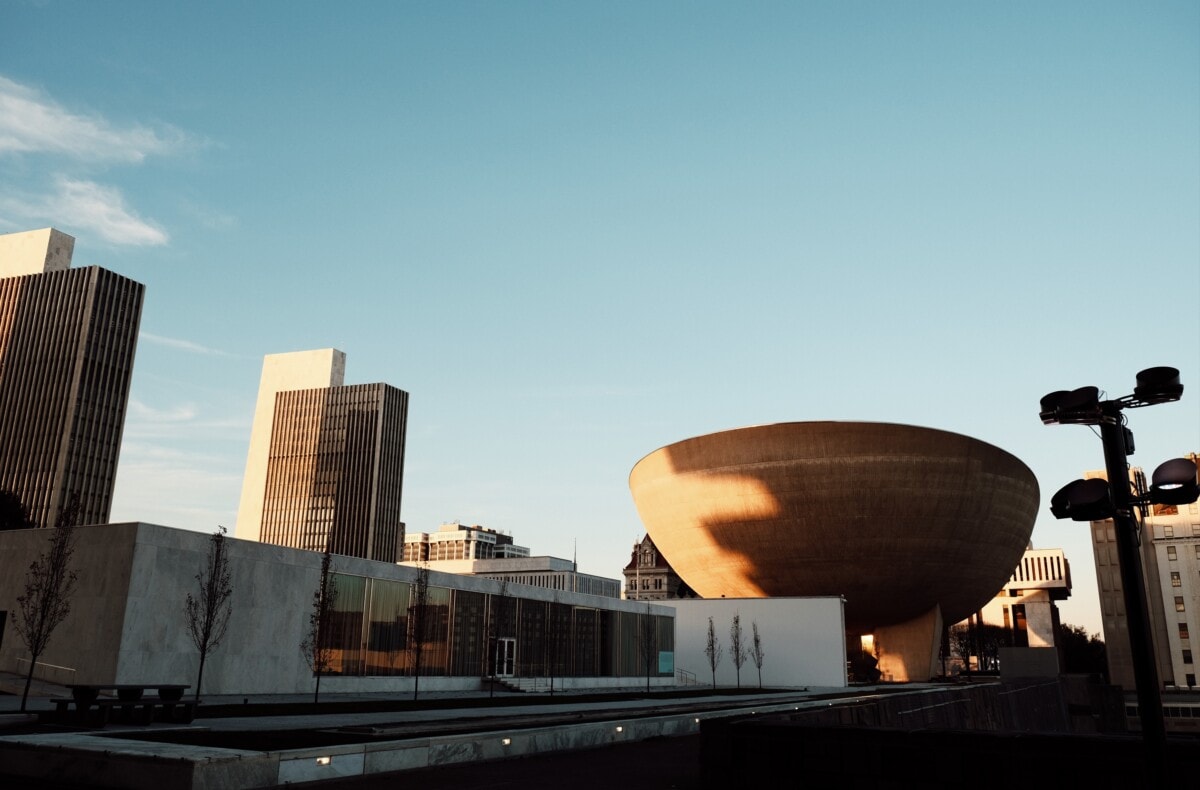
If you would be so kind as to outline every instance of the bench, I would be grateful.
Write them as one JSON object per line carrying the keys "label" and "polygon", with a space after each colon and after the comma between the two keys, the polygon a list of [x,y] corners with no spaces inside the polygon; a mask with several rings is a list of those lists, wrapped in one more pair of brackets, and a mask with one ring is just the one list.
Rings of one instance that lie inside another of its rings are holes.
{"label": "bench", "polygon": [[[174,723],[190,723],[194,718],[198,701],[182,701],[183,693],[191,686],[172,684],[68,684],[73,696],[50,699],[55,704],[55,721],[92,727],[103,727],[110,723],[147,725],[156,720]],[[154,689],[158,694],[153,697],[145,696],[146,689]],[[115,693],[116,697],[99,698],[103,692]]]}

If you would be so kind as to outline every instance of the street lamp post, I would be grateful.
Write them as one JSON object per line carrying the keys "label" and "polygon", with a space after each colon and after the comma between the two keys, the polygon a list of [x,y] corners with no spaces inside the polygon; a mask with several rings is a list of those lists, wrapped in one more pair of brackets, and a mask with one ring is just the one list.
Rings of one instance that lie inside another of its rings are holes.
{"label": "street lamp post", "polygon": [[1126,426],[1123,410],[1179,400],[1183,390],[1177,369],[1157,366],[1138,373],[1134,394],[1101,402],[1096,386],[1051,393],[1042,399],[1040,416],[1044,424],[1078,424],[1099,426],[1104,451],[1107,480],[1075,480],[1051,497],[1051,511],[1056,517],[1082,521],[1113,519],[1125,605],[1131,653],[1148,776],[1157,788],[1165,782],[1165,728],[1139,544],[1139,525],[1135,513],[1150,503],[1181,504],[1195,501],[1200,494],[1196,466],[1184,458],[1163,463],[1154,473],[1154,485],[1149,492],[1131,490],[1127,457],[1134,453],[1133,434]]}

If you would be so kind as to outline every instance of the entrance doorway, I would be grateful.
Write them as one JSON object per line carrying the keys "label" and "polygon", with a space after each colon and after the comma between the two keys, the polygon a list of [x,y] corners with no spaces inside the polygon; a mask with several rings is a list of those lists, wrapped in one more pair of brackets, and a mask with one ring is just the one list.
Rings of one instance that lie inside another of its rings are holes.
{"label": "entrance doorway", "polygon": [[498,638],[496,642],[496,650],[494,659],[495,675],[499,677],[513,677],[515,669],[516,638]]}

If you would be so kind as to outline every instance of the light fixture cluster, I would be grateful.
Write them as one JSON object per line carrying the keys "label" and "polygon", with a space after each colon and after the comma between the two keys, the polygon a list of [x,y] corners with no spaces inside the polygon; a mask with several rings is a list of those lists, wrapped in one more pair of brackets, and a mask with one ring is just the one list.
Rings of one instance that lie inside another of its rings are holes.
{"label": "light fixture cluster", "polygon": [[1086,424],[1097,425],[1109,419],[1118,419],[1120,411],[1127,408],[1137,408],[1180,400],[1184,388],[1180,381],[1178,368],[1161,366],[1149,368],[1138,373],[1133,394],[1109,401],[1101,401],[1099,388],[1092,386],[1052,392],[1041,399],[1039,416],[1044,424]]}
{"label": "light fixture cluster", "polygon": [[[1120,427],[1124,455],[1134,454],[1133,433],[1122,424],[1121,410],[1177,401],[1181,398],[1183,389],[1177,369],[1170,367],[1154,367],[1139,372],[1133,394],[1112,400],[1100,400],[1098,387],[1091,386],[1052,392],[1041,399],[1039,416],[1044,424],[1114,425]],[[1116,510],[1109,482],[1101,478],[1073,480],[1051,497],[1050,509],[1055,518],[1079,521],[1097,521],[1111,518]],[[1200,499],[1197,464],[1187,458],[1176,458],[1163,463],[1154,471],[1149,491],[1140,491],[1128,500],[1130,505],[1166,504],[1175,505],[1191,503]]]}

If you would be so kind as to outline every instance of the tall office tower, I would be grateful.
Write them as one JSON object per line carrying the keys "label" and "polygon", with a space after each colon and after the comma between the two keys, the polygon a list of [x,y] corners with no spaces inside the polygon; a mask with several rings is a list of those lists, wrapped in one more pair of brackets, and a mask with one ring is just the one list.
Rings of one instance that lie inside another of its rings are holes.
{"label": "tall office tower", "polygon": [[[1140,532],[1141,554],[1154,651],[1160,683],[1167,689],[1194,689],[1198,686],[1197,653],[1200,649],[1200,503],[1181,505],[1150,505]],[[1135,683],[1114,523],[1108,519],[1091,522],[1093,550],[1099,591],[1110,682],[1133,690]],[[1084,478],[1107,478],[1104,470],[1085,473]],[[1144,478],[1142,470],[1136,468],[1130,471],[1135,480]],[[1200,455],[1192,453],[1186,456],[1200,468]],[[1195,644],[1191,639],[1192,632],[1198,634]]]}
{"label": "tall office tower", "polygon": [[343,386],[345,354],[332,349],[265,356],[237,524],[238,537],[321,552],[328,545],[334,553],[396,563],[402,556],[405,528],[400,516],[408,394],[386,384]]}
{"label": "tall office tower", "polygon": [[0,236],[0,488],[14,491],[29,510],[33,523],[53,527],[60,508],[78,496],[80,524],[108,522],[132,372],[145,286],[97,266],[70,269],[75,239],[51,228]]}

